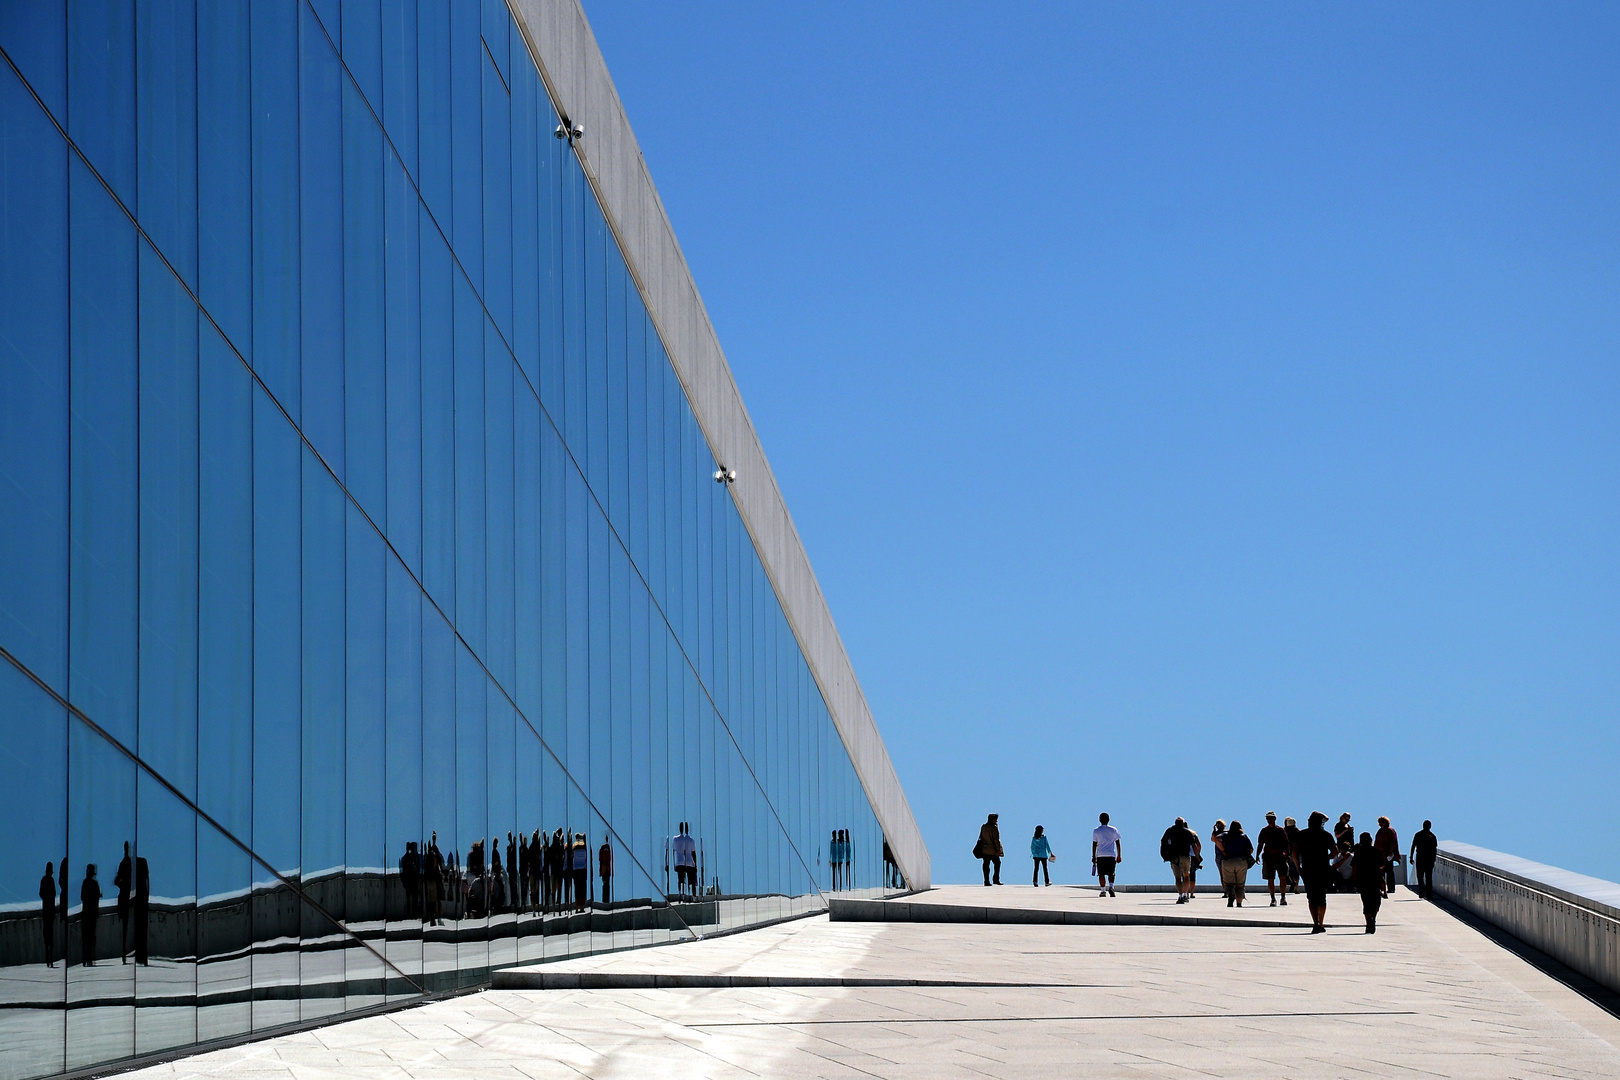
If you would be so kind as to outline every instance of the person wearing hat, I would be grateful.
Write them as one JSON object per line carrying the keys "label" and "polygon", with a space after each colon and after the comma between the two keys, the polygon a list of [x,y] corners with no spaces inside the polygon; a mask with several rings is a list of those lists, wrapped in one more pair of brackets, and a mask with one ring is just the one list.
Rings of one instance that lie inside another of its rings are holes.
{"label": "person wearing hat", "polygon": [[1282,894],[1281,904],[1287,906],[1288,866],[1291,853],[1291,844],[1286,830],[1277,823],[1277,814],[1269,811],[1266,815],[1266,825],[1258,832],[1256,854],[1261,863],[1263,875],[1267,883],[1271,906],[1278,906],[1278,884],[1281,879]]}
{"label": "person wearing hat", "polygon": [[1307,895],[1307,901],[1313,923],[1312,934],[1325,933],[1326,895],[1332,873],[1331,862],[1338,848],[1334,839],[1323,827],[1329,819],[1318,810],[1309,815],[1308,827],[1299,837],[1296,852]]}

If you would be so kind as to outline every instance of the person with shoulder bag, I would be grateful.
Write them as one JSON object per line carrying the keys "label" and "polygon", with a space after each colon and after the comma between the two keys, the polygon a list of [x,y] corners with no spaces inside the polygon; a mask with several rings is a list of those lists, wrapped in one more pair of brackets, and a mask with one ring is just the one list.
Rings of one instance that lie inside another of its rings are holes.
{"label": "person with shoulder bag", "polygon": [[[978,840],[973,849],[973,855],[983,862],[983,883],[986,887],[1001,884],[999,877],[1001,859],[1004,853],[1000,840],[999,827],[997,823],[999,815],[993,813],[988,815],[987,820],[981,827]],[[992,881],[992,863],[994,871],[994,878]]]}
{"label": "person with shoulder bag", "polygon": [[1227,889],[1229,907],[1235,905],[1241,907],[1245,898],[1247,872],[1254,862],[1252,843],[1242,829],[1241,823],[1234,820],[1225,832],[1221,845],[1220,871],[1223,884]]}

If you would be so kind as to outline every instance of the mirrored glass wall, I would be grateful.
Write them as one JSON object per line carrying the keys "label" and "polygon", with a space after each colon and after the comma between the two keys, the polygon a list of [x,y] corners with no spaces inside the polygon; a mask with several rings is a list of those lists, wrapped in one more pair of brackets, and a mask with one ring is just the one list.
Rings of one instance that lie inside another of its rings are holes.
{"label": "mirrored glass wall", "polygon": [[118,1],[0,5],[0,822],[0,1078],[40,1076],[485,982],[498,966],[674,939],[814,911],[831,894],[903,888],[855,773],[638,290],[504,4],[469,0],[415,3]]}

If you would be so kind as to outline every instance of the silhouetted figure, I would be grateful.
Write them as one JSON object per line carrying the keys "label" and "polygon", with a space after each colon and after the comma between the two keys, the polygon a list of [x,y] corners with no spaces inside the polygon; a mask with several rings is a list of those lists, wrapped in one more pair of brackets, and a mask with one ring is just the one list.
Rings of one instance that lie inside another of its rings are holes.
{"label": "silhouetted figure", "polygon": [[124,852],[113,882],[117,890],[116,911],[120,926],[121,954],[121,963],[128,963],[130,919],[130,894],[133,883],[133,866],[130,851],[130,844],[126,841],[123,846]]}
{"label": "silhouetted figure", "polygon": [[55,957],[55,915],[57,888],[54,876],[54,865],[48,861],[45,873],[39,883],[39,895],[41,902],[42,930],[47,967],[53,968]]}
{"label": "silhouetted figure", "polygon": [[1413,836],[1409,857],[1415,872],[1417,890],[1420,898],[1432,900],[1432,875],[1437,856],[1437,837],[1432,831],[1432,821],[1424,820],[1422,829]]}
{"label": "silhouetted figure", "polygon": [[568,875],[566,866],[567,856],[567,846],[564,836],[563,829],[559,827],[554,831],[547,849],[547,862],[546,871],[548,895],[548,907],[561,908],[564,902],[564,888]]}
{"label": "silhouetted figure", "polygon": [[466,911],[470,916],[477,917],[486,914],[487,894],[486,870],[483,839],[474,841],[467,854],[465,865],[467,881],[464,887]]}
{"label": "silhouetted figure", "polygon": [[146,857],[137,857],[135,861],[134,890],[131,905],[135,959],[138,965],[149,966],[149,930],[150,874]]}
{"label": "silhouetted figure", "polygon": [[601,881],[601,899],[604,906],[611,904],[611,882],[614,870],[613,865],[613,851],[609,842],[605,839],[598,852],[598,868]]}
{"label": "silhouetted figure", "polygon": [[489,913],[493,915],[507,911],[509,904],[508,878],[499,856],[499,844],[497,839],[495,846],[495,854],[491,879]]}
{"label": "silhouetted figure", "polygon": [[1234,819],[1224,834],[1221,846],[1222,855],[1220,869],[1223,884],[1227,889],[1228,906],[1242,907],[1246,896],[1246,876],[1253,861],[1253,844],[1244,832],[1240,822]]}
{"label": "silhouetted figure", "polygon": [[436,832],[433,832],[427,852],[424,878],[426,906],[426,915],[433,925],[440,925],[442,918],[442,894],[446,867],[444,859],[436,841]]}
{"label": "silhouetted figure", "polygon": [[528,884],[528,904],[531,909],[538,908],[541,903],[540,892],[544,853],[544,846],[541,832],[538,828],[533,831],[529,844],[530,866]]}
{"label": "silhouetted figure", "polygon": [[1383,895],[1386,861],[1383,855],[1374,845],[1372,835],[1364,831],[1352,853],[1352,869],[1355,888],[1361,899],[1367,934],[1376,933],[1376,919]]}
{"label": "silhouetted figure", "polygon": [[690,835],[688,823],[683,821],[679,826],[679,834],[670,842],[675,863],[678,894],[684,894],[689,891],[695,895],[697,890],[697,850],[694,838]]}
{"label": "silhouetted figure", "polygon": [[1280,881],[1282,892],[1281,903],[1286,907],[1292,846],[1292,841],[1285,827],[1277,824],[1277,814],[1273,811],[1266,814],[1267,824],[1257,833],[1255,857],[1260,861],[1263,875],[1266,881],[1271,906],[1277,906],[1277,889]]}
{"label": "silhouetted figure", "polygon": [[853,888],[852,869],[852,855],[853,847],[847,828],[839,832],[843,887],[846,891]]}
{"label": "silhouetted figure", "polygon": [[[982,859],[984,886],[1000,885],[999,875],[1001,859],[1004,854],[997,822],[999,815],[993,813],[988,815],[987,820],[981,827],[978,841],[973,850],[974,857]],[[992,881],[992,863],[995,875]]]}
{"label": "silhouetted figure", "polygon": [[81,906],[81,963],[85,966],[94,966],[97,944],[97,923],[100,903],[103,894],[96,877],[97,871],[95,864],[87,864],[86,874],[80,890]]}
{"label": "silhouetted figure", "polygon": [[589,887],[589,857],[586,834],[576,832],[571,849],[571,882],[574,893],[573,903],[576,910],[582,910],[586,907]]}
{"label": "silhouetted figure", "polygon": [[1307,902],[1313,921],[1312,934],[1325,933],[1326,894],[1333,874],[1332,863],[1336,849],[1334,839],[1323,827],[1329,819],[1319,811],[1313,811],[1308,820],[1308,827],[1299,836],[1296,848],[1301,877],[1306,889]]}
{"label": "silhouetted figure", "polygon": [[531,850],[528,837],[520,833],[517,838],[518,846],[517,906],[520,911],[525,910],[529,903],[531,868]]}
{"label": "silhouetted figure", "polygon": [[415,841],[407,841],[406,849],[399,862],[400,879],[405,901],[405,918],[420,918],[422,910],[421,899],[421,860]]}
{"label": "silhouetted figure", "polygon": [[1333,836],[1336,845],[1348,845],[1353,849],[1356,840],[1354,829],[1351,823],[1351,815],[1345,811],[1340,817],[1334,829]]}
{"label": "silhouetted figure", "polygon": [[1178,893],[1177,904],[1188,903],[1192,898],[1195,885],[1193,877],[1195,861],[1201,852],[1201,840],[1193,829],[1188,826],[1185,817],[1178,816],[1161,837],[1160,851],[1162,860],[1170,864]]}
{"label": "silhouetted figure", "polygon": [[1385,859],[1385,895],[1392,895],[1395,887],[1395,866],[1401,856],[1397,834],[1387,816],[1381,816],[1377,819],[1380,827],[1374,838],[1374,846]]}
{"label": "silhouetted figure", "polygon": [[60,898],[59,902],[60,920],[63,930],[63,956],[65,967],[68,963],[69,945],[69,908],[70,884],[69,863],[65,854],[59,865],[61,869],[59,876],[59,888]]}
{"label": "silhouetted figure", "polygon": [[506,851],[507,907],[515,913],[521,906],[522,893],[520,887],[517,846],[514,834],[509,830]]}

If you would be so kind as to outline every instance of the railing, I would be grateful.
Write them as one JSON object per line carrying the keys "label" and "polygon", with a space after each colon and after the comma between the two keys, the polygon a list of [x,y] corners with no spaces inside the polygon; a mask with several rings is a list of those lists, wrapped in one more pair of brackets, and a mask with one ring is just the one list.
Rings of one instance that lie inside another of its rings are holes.
{"label": "railing", "polygon": [[1519,939],[1607,988],[1620,992],[1620,885],[1467,844],[1446,841],[1438,852],[1433,878],[1435,894]]}

